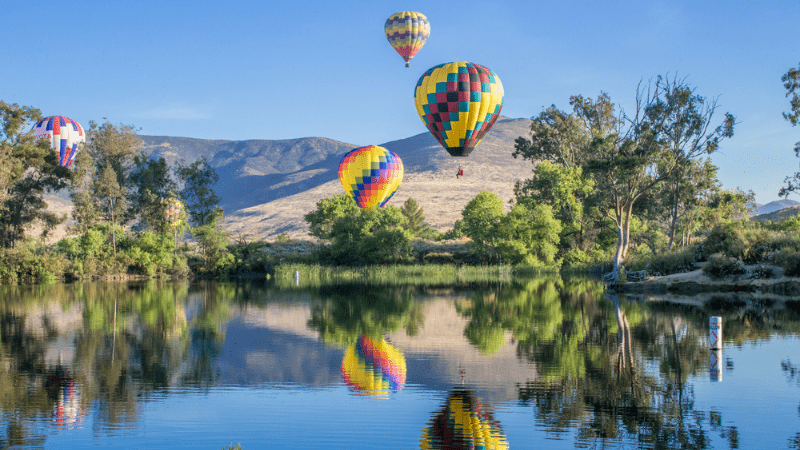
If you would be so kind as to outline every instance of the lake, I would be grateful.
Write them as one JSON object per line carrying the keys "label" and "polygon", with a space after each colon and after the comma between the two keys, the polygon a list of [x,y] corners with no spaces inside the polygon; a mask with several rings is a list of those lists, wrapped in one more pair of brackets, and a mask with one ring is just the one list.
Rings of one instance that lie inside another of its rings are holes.
{"label": "lake", "polygon": [[[726,294],[697,299],[609,295],[596,279],[551,277],[454,285],[383,286],[346,285],[338,286],[271,285],[266,282],[194,282],[96,283],[38,286],[0,286],[0,448],[207,448],[352,449],[461,449],[686,448],[697,449],[800,448],[800,300]],[[711,349],[710,317],[721,317],[721,349]]]}

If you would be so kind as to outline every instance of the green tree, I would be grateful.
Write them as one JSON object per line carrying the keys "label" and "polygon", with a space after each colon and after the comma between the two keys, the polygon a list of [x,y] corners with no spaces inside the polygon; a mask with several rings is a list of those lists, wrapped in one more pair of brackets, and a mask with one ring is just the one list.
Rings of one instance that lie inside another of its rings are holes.
{"label": "green tree", "polygon": [[351,216],[357,213],[359,209],[358,205],[346,194],[341,194],[319,200],[316,205],[316,209],[304,216],[305,221],[309,224],[309,235],[328,242],[332,237],[331,233],[334,222],[340,217]]}
{"label": "green tree", "polygon": [[55,153],[50,149],[50,143],[45,140],[36,141],[34,136],[27,131],[34,122],[43,118],[38,109],[0,102],[0,246],[6,248],[14,247],[15,243],[24,238],[26,228],[35,223],[41,224],[45,233],[66,219],[47,211],[47,205],[43,198],[43,193],[60,190],[65,187],[69,177],[69,172],[66,168],[59,166]]}
{"label": "green tree", "polygon": [[[784,112],[782,116],[794,126],[800,124],[800,65],[796,68],[790,68],[781,78],[787,91],[785,96],[790,98],[790,112]],[[794,192],[800,189],[800,172],[796,172],[793,176],[785,178],[785,186],[779,192],[780,196],[785,197]],[[800,157],[800,140],[795,145],[794,149],[796,157]]]}
{"label": "green tree", "polygon": [[407,220],[405,227],[408,230],[415,236],[419,235],[423,230],[425,225],[424,222],[425,220],[423,208],[419,205],[417,201],[409,197],[404,203],[400,210],[403,215]]}
{"label": "green tree", "polygon": [[472,241],[469,245],[477,254],[492,257],[497,255],[497,247],[500,243],[500,236],[499,227],[504,216],[503,207],[503,201],[494,193],[487,191],[482,191],[467,204],[462,212],[462,221],[461,228],[465,236],[469,237]]}
{"label": "green tree", "polygon": [[136,213],[130,206],[129,197],[134,192],[131,174],[135,165],[134,160],[139,153],[142,143],[133,126],[117,125],[106,122],[100,125],[92,121],[87,132],[89,138],[85,147],[85,155],[78,154],[75,162],[76,166],[70,191],[74,206],[73,216],[78,223],[78,229],[85,229],[96,225],[96,220],[124,226]]}
{"label": "green tree", "polygon": [[212,188],[220,178],[215,170],[204,157],[188,165],[178,165],[177,173],[184,186],[181,193],[187,207],[191,224],[195,226],[202,226],[213,222],[220,213],[218,205],[220,200]]}
{"label": "green tree", "polygon": [[135,168],[131,174],[131,181],[135,187],[131,203],[138,216],[140,223],[146,228],[152,229],[158,233],[164,232],[170,226],[165,210],[165,200],[172,197],[177,197],[177,185],[170,175],[171,170],[164,158],[152,159],[141,154],[134,157]]}
{"label": "green tree", "polygon": [[[694,89],[686,84],[685,80],[658,77],[655,86],[657,96],[645,108],[646,121],[642,124],[653,129],[665,147],[664,157],[657,172],[659,177],[665,181],[668,200],[665,205],[668,211],[668,251],[672,247],[674,236],[687,205],[696,199],[701,189],[710,187],[709,174],[713,172],[708,161],[702,161],[702,156],[711,154],[718,149],[721,140],[732,137],[735,120],[731,114],[726,113],[723,122],[712,130],[712,121],[717,105],[716,99],[707,99],[694,93]],[[689,183],[686,179],[691,179],[695,183]]]}
{"label": "green tree", "polygon": [[533,178],[523,181],[518,181],[514,188],[517,203],[530,207],[540,204],[552,206],[553,216],[563,225],[561,238],[563,250],[568,250],[572,247],[576,247],[581,250],[585,250],[592,239],[588,239],[592,216],[585,214],[586,208],[592,204],[590,197],[594,195],[594,182],[591,177],[583,175],[583,167],[576,165],[568,166],[555,163],[547,160],[539,162],[533,170]]}
{"label": "green tree", "polygon": [[497,230],[501,239],[497,249],[498,253],[506,257],[509,262],[517,264],[522,263],[533,265],[553,265],[555,262],[562,225],[553,215],[551,208],[543,203],[530,208],[520,205],[516,205],[501,220]]}
{"label": "green tree", "polygon": [[197,240],[200,247],[203,259],[203,263],[202,270],[208,273],[223,273],[229,269],[235,263],[235,256],[228,251],[229,237],[228,232],[221,227],[220,223],[222,218],[222,214],[212,215],[209,222],[202,225],[196,226],[191,230],[192,234]]}
{"label": "green tree", "polygon": [[614,223],[618,235],[613,263],[615,277],[619,273],[629,248],[631,223],[634,205],[650,190],[673,174],[680,167],[716,150],[720,139],[731,136],[734,119],[730,114],[726,114],[722,124],[712,130],[709,124],[717,104],[696,96],[684,81],[659,79],[645,89],[637,88],[635,107],[632,114],[615,113],[616,107],[604,92],[595,100],[578,96],[570,97],[573,113],[567,114],[552,107],[533,119],[531,139],[517,138],[514,155],[533,161],[547,160],[567,166],[578,164],[593,178],[596,190],[600,196],[600,211]]}
{"label": "green tree", "polygon": [[403,228],[406,220],[398,208],[390,205],[384,208],[372,208],[368,210],[357,209],[351,214],[343,215],[336,218],[331,225],[330,237],[332,242],[329,252],[333,261],[339,264],[353,265],[394,263],[407,261],[410,257],[411,251],[410,241],[412,237],[411,233]]}

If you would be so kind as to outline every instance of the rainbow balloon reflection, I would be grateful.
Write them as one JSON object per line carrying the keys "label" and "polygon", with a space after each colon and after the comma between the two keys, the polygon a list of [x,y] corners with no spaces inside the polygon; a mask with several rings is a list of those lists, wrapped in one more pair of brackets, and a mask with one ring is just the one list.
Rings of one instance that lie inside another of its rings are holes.
{"label": "rainbow balloon reflection", "polygon": [[402,389],[406,379],[406,363],[404,355],[384,339],[378,342],[366,336],[362,336],[347,349],[341,365],[342,380],[357,394],[375,396],[386,396],[390,392],[396,392]]}
{"label": "rainbow balloon reflection", "polygon": [[451,392],[444,409],[435,416],[424,431],[420,443],[421,449],[478,449],[482,450],[499,449],[509,449],[505,434],[501,430],[498,422],[494,420],[492,413],[488,411],[480,399],[467,390],[458,388]]}

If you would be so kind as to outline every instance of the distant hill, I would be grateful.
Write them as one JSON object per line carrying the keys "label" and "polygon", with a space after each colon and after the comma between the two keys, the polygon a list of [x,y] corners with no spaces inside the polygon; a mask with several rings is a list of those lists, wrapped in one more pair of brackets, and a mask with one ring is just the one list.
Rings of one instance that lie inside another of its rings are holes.
{"label": "distant hill", "polygon": [[[243,141],[209,140],[178,137],[141,135],[145,152],[156,158],[164,157],[171,165],[177,162],[190,163],[206,156],[220,177],[215,188],[226,216],[225,227],[236,235],[253,239],[271,239],[284,232],[293,238],[308,238],[304,215],[316,208],[316,203],[321,199],[344,192],[338,179],[338,164],[345,153],[365,143],[357,145],[319,137],[313,137],[285,140],[249,140]],[[529,135],[530,119],[500,118],[468,158],[452,158],[427,131],[407,138],[386,143],[375,143],[396,152],[403,161],[405,172],[403,182],[389,204],[400,207],[411,196],[423,207],[427,223],[443,232],[451,228],[466,204],[482,190],[495,191],[505,202],[513,197],[513,186],[516,181],[531,177],[532,163],[511,156],[516,138]],[[61,214],[71,211],[68,195],[48,196],[51,208]],[[63,226],[52,235],[56,240],[65,234]],[[458,180],[455,175],[460,165],[466,174]]]}
{"label": "distant hill", "polygon": [[775,211],[765,214],[761,214],[750,218],[760,222],[771,221],[775,222],[787,219],[795,216],[800,213],[800,205],[792,206]]}
{"label": "distant hill", "polygon": [[755,215],[762,215],[771,213],[788,208],[795,206],[800,205],[800,202],[788,199],[783,199],[781,200],[773,201],[764,205],[760,205],[756,204],[756,208]]}

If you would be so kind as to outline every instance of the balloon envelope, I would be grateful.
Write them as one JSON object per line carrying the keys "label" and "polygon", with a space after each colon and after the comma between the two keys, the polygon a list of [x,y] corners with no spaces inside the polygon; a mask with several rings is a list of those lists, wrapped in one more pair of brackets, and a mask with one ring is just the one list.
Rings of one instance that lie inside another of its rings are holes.
{"label": "balloon envelope", "polygon": [[379,146],[366,146],[354,149],[344,155],[339,164],[339,179],[344,189],[362,209],[369,209],[375,206],[384,206],[401,184],[403,175],[403,167],[402,162],[397,154]]}
{"label": "balloon envelope", "polygon": [[415,90],[415,102],[418,114],[428,129],[444,148],[453,156],[466,156],[471,153],[498,118],[504,101],[504,91],[501,81],[493,71],[481,65],[467,62],[453,62],[438,65],[426,71],[418,81]]}
{"label": "balloon envelope", "polygon": [[165,208],[165,218],[167,222],[170,226],[177,224],[180,220],[182,210],[183,206],[181,202],[176,198],[168,198],[163,201]]}
{"label": "balloon envelope", "polygon": [[425,43],[430,34],[430,26],[428,20],[425,15],[417,12],[406,11],[396,13],[389,17],[385,23],[385,34],[387,39],[396,52],[403,58],[406,63],[406,67],[409,67],[409,62],[417,53]]}
{"label": "balloon envelope", "polygon": [[435,416],[424,431],[420,444],[421,449],[482,449],[486,450],[495,449],[508,449],[508,443],[504,433],[490,411],[486,409],[481,400],[466,389],[456,389],[451,393],[443,410]]}
{"label": "balloon envelope", "polygon": [[83,129],[77,121],[64,116],[50,116],[36,123],[32,128],[32,132],[37,139],[49,139],[51,146],[59,156],[59,164],[64,167],[68,167],[75,158],[81,144],[85,143],[85,134]]}
{"label": "balloon envelope", "polygon": [[404,355],[385,340],[376,341],[366,336],[362,336],[347,349],[341,365],[341,374],[344,381],[352,390],[359,394],[375,396],[384,396],[390,392],[396,392],[402,389],[406,379],[406,363]]}

